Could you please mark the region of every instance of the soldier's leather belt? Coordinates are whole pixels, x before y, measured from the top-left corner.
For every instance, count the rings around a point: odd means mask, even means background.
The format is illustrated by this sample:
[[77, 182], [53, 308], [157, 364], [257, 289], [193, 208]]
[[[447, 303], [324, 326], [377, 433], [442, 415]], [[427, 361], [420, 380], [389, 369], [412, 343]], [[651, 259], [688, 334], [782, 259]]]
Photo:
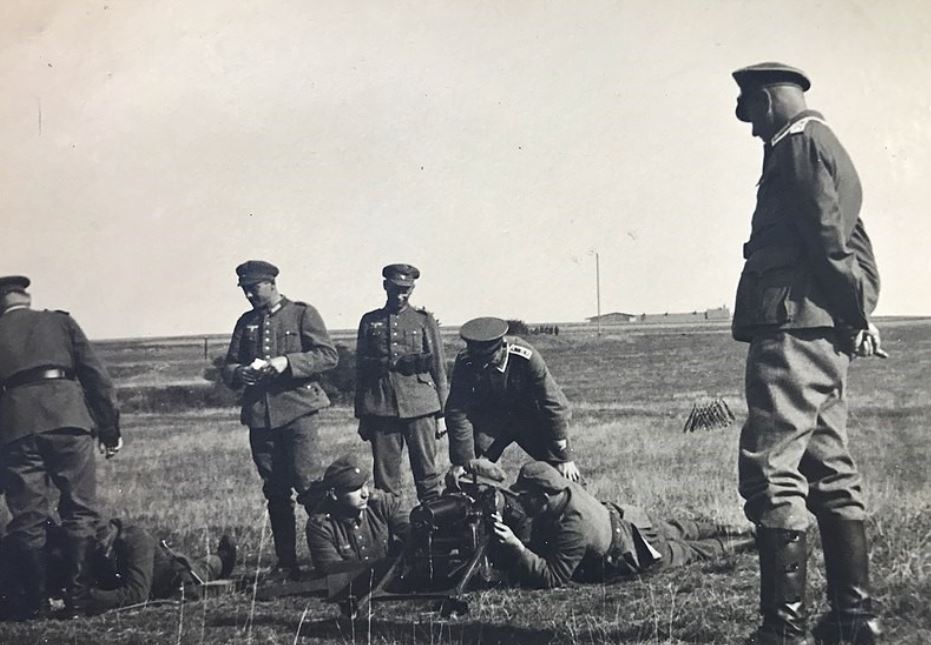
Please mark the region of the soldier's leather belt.
[[22, 386], [49, 380], [70, 380], [74, 378], [73, 373], [69, 370], [58, 368], [41, 367], [21, 371], [15, 374], [2, 383], [3, 390], [7, 390]]

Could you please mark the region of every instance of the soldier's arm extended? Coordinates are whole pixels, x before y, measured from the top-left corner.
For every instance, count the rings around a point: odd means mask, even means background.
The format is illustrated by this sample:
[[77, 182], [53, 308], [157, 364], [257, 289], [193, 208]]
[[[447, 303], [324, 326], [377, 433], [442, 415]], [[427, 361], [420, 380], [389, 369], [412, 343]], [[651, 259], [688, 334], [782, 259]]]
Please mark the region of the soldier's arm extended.
[[424, 340], [425, 344], [424, 351], [430, 353], [431, 357], [430, 372], [437, 389], [440, 409], [436, 414], [437, 418], [444, 416], [444, 411], [449, 392], [446, 370], [446, 361], [441, 334], [436, 320], [432, 314], [427, 311], [427, 320], [425, 328]]
[[[874, 290], [864, 288], [864, 276], [850, 241], [858, 220], [857, 213], [843, 213], [827, 153], [814, 137], [806, 133], [789, 136], [780, 147], [784, 158], [789, 192], [795, 200], [794, 222], [816, 277], [822, 287], [822, 291], [831, 304], [831, 314], [845, 325], [855, 329], [866, 329], [868, 325], [867, 317], [875, 303], [866, 302], [864, 297]], [[822, 127], [815, 125], [808, 128]]]
[[561, 586], [570, 581], [574, 573], [584, 558], [587, 543], [581, 526], [576, 522], [565, 522], [557, 525], [554, 534], [546, 541], [546, 552], [539, 555], [526, 546], [520, 553], [513, 567], [513, 571], [523, 586], [546, 589]]
[[465, 373], [467, 368], [463, 367], [461, 357], [457, 357], [451, 378], [448, 398], [445, 409], [445, 415], [449, 439], [449, 456], [452, 466], [463, 466], [476, 457], [472, 425], [467, 416], [467, 409], [471, 392], [467, 377]]
[[364, 373], [365, 367], [365, 358], [368, 352], [365, 329], [365, 322], [366, 318], [364, 315], [359, 324], [357, 332], [355, 371], [354, 412], [355, 418], [361, 418], [363, 410], [363, 390], [365, 386]]
[[329, 523], [319, 518], [311, 517], [308, 521], [306, 527], [308, 546], [314, 569], [322, 574], [326, 574], [333, 570], [334, 566], [343, 562], [343, 558], [339, 552], [337, 546], [336, 538]]
[[548, 438], [552, 443], [547, 447], [553, 454], [557, 461], [571, 461], [571, 449], [568, 436], [571, 413], [567, 399], [547, 368], [544, 361], [536, 351], [529, 360], [528, 371], [532, 392], [541, 414], [547, 423]]
[[323, 321], [316, 309], [310, 305], [305, 305], [300, 321], [300, 331], [302, 351], [286, 355], [292, 376], [299, 378], [307, 377], [331, 369], [337, 365], [338, 359], [338, 354], [335, 347], [330, 338]]
[[98, 431], [102, 440], [119, 439], [119, 411], [115, 388], [110, 377], [83, 331], [74, 319], [69, 316], [67, 318], [72, 343], [75, 375], [83, 388], [89, 409], [98, 427]]
[[90, 594], [94, 608], [100, 611], [137, 604], [147, 600], [151, 591], [154, 573], [155, 550], [157, 546], [155, 538], [145, 531], [130, 527], [123, 532], [118, 545], [118, 560], [120, 564], [120, 585], [113, 590], [91, 589]]

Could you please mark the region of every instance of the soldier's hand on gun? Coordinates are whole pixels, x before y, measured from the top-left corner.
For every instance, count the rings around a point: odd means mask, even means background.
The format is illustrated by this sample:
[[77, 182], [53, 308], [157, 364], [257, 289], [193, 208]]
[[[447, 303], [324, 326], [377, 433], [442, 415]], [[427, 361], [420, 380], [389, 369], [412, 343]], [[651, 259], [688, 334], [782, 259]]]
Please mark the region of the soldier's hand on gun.
[[460, 465], [452, 465], [446, 474], [445, 481], [447, 488], [458, 490], [459, 488], [459, 478], [463, 476], [466, 472], [464, 467]]
[[123, 446], [123, 442], [122, 437], [117, 437], [116, 442], [106, 441], [102, 439], [98, 441], [98, 447], [100, 454], [104, 455], [107, 460], [108, 460], [116, 456]]
[[435, 438], [440, 439], [447, 434], [447, 428], [445, 418], [441, 417], [437, 417], [436, 422]]
[[881, 339], [879, 330], [871, 321], [866, 329], [858, 330], [854, 338], [853, 343], [854, 355], [862, 357], [867, 357], [875, 355], [880, 358], [888, 358], [888, 353], [881, 348]]
[[561, 475], [567, 479], [574, 482], [579, 482], [581, 478], [580, 472], [574, 462], [575, 461], [568, 461], [555, 464], [556, 468]]
[[502, 517], [498, 512], [491, 516], [493, 523], [493, 527], [494, 534], [497, 540], [504, 545], [511, 547], [519, 551], [523, 551], [525, 547], [518, 537], [514, 534], [510, 527], [505, 524]]

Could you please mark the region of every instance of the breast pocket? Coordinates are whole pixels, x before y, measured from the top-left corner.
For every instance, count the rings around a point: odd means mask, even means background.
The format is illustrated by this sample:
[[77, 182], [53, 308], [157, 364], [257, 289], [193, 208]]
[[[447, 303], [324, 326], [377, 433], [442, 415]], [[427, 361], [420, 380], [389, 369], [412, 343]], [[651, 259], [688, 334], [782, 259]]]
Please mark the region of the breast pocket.
[[404, 331], [404, 343], [406, 352], [413, 354], [419, 354], [423, 352], [423, 335], [422, 330], [418, 329]]
[[302, 351], [300, 336], [298, 332], [294, 330], [285, 330], [279, 334], [277, 339], [278, 343], [278, 349], [281, 354], [293, 353]]

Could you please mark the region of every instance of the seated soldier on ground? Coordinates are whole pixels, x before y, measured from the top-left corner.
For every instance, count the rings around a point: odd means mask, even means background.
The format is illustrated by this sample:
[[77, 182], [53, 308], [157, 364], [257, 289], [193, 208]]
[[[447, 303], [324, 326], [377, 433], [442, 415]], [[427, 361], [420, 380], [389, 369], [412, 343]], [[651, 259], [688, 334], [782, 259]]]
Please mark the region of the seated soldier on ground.
[[599, 502], [579, 484], [569, 481], [547, 462], [536, 461], [525, 464], [511, 489], [519, 494], [522, 506], [533, 518], [531, 536], [527, 543], [518, 538], [501, 517], [495, 517], [494, 534], [502, 549], [497, 564], [507, 570], [511, 580], [528, 587], [549, 588], [560, 586], [572, 580], [583, 582], [600, 582], [616, 577], [657, 571], [700, 560], [710, 560], [753, 548], [753, 537], [747, 532], [729, 531], [718, 525], [688, 520], [656, 521], [639, 507]]
[[[222, 536], [215, 553], [196, 561], [180, 554], [168, 552], [150, 532], [116, 518], [99, 527], [94, 553], [90, 560], [92, 585], [88, 613], [99, 613], [111, 609], [133, 605], [149, 600], [169, 598], [177, 595], [181, 586], [185, 585], [187, 598], [198, 597], [195, 574], [202, 581], [226, 578], [231, 574], [236, 558], [236, 546], [228, 535]], [[60, 525], [51, 524], [47, 531], [48, 590], [51, 596], [64, 584], [64, 561], [61, 549], [63, 536]]]
[[323, 480], [316, 482], [316, 486], [325, 493], [324, 499], [307, 521], [307, 539], [313, 565], [317, 573], [327, 574], [334, 570], [336, 565], [346, 562], [373, 562], [399, 552], [408, 531], [408, 515], [401, 510], [400, 500], [390, 493], [368, 489], [369, 474], [352, 454], [337, 458], [326, 470]]

